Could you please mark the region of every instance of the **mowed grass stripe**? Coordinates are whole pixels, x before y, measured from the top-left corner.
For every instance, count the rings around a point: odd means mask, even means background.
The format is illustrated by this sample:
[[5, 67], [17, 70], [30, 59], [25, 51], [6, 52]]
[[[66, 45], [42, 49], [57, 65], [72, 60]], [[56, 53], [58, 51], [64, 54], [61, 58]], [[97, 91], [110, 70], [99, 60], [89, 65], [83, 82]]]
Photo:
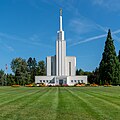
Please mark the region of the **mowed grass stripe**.
[[118, 109], [119, 111], [120, 109], [120, 98], [116, 98], [104, 95], [93, 92], [84, 92], [84, 93], [94, 97], [99, 100], [106, 104], [108, 104], [108, 106], [114, 107]]
[[8, 101], [5, 105], [1, 105], [0, 107], [0, 111], [1, 115], [0, 113], [0, 119], [10, 119], [11, 117], [11, 120], [13, 119], [12, 116], [14, 116], [18, 111], [23, 109], [28, 105], [33, 102], [37, 99], [43, 95], [44, 95], [49, 91], [52, 89], [44, 89], [46, 88], [42, 89], [41, 91], [39, 90], [35, 90], [34, 92], [27, 94], [25, 94], [25, 95], [18, 98], [16, 98], [10, 101]]
[[[104, 100], [104, 97], [100, 98], [101, 94], [100, 96], [93, 95], [95, 94], [91, 95], [92, 90], [91, 92], [92, 88], [86, 88], [88, 89], [84, 88], [69, 88], [73, 93], [75, 95], [87, 101], [89, 105], [90, 105], [92, 109], [94, 109], [99, 116], [103, 116], [102, 117], [101, 119], [112, 120], [119, 120], [120, 116], [120, 110], [119, 108], [120, 106], [116, 104], [112, 104], [114, 103], [106, 100]], [[93, 88], [97, 90], [99, 88]], [[114, 88], [113, 89], [114, 91]]]
[[17, 91], [19, 88], [9, 87], [0, 87], [0, 98], [5, 97], [5, 95], [7, 95], [8, 93], [8, 95], [12, 93], [13, 92]]
[[[91, 89], [94, 89], [89, 87], [88, 89], [84, 88], [80, 88], [79, 90], [79, 88], [75, 88], [73, 91], [77, 93], [81, 91], [81, 95], [82, 93], [85, 97], [86, 94], [86, 96], [90, 96], [96, 98], [109, 105], [111, 105], [111, 107], [117, 107], [115, 108], [120, 109], [120, 93], [115, 95], [114, 93], [112, 94], [110, 94], [110, 92], [101, 91], [103, 92], [99, 91], [100, 92], [96, 91], [100, 88], [95, 87], [93, 92], [93, 90]], [[102, 86], [101, 89], [103, 90]], [[113, 89], [115, 88], [114, 86]], [[105, 88], [104, 90], [106, 90]]]
[[69, 89], [69, 88], [70, 87], [66, 88], [63, 87], [59, 88], [59, 101], [57, 115], [57, 119], [55, 120], [97, 120], [97, 116], [98, 118], [97, 114], [96, 116], [93, 114], [91, 113], [94, 111], [90, 111], [86, 109], [89, 107], [85, 102], [74, 95], [73, 95]]
[[[9, 99], [9, 101], [14, 99], [23, 97], [24, 95], [28, 96], [27, 95], [35, 93], [36, 91], [31, 90], [33, 91], [29, 90], [31, 89], [26, 89], [24, 90], [23, 86], [22, 88], [18, 88], [14, 89], [16, 88], [11, 88], [10, 90], [8, 89], [9, 92], [3, 91], [1, 91], [5, 93], [1, 95], [3, 96], [0, 96], [0, 105], [6, 103]], [[31, 92], [30, 93], [30, 91], [31, 91]]]
[[[0, 87], [0, 91], [4, 92], [3, 98], [0, 98], [0, 105], [0, 120], [118, 120], [120, 119], [119, 100], [118, 102], [120, 95], [120, 87], [113, 87], [109, 88], [99, 87], [30, 87], [32, 88], [26, 87], [15, 88], [9, 87], [2, 87], [1, 89]], [[9, 95], [8, 93], [9, 90]]]
[[[86, 89], [86, 92], [89, 92], [89, 89], [90, 89], [91, 93], [93, 93], [101, 96], [109, 97], [110, 98], [120, 99], [120, 87], [93, 87], [93, 88], [88, 88], [88, 89]], [[85, 91], [84, 92], [85, 92]]]
[[[58, 88], [52, 87], [54, 88], [50, 88], [49, 87], [50, 91], [46, 93], [34, 101], [30, 103], [30, 104], [26, 106], [21, 110], [21, 109], [12, 116], [12, 118], [19, 120], [22, 120], [24, 118], [26, 120], [55, 120], [56, 118], [56, 111], [58, 104]], [[47, 87], [46, 89], [48, 89]]]
[[[89, 88], [85, 90], [82, 91], [82, 93], [90, 96], [90, 95], [97, 98], [105, 103], [109, 105], [111, 105], [111, 107], [115, 107], [119, 109], [120, 109], [120, 94], [119, 90], [120, 92], [120, 87], [110, 87], [106, 88], [102, 87], [97, 87], [93, 88]], [[76, 93], [78, 91], [76, 88]], [[112, 89], [112, 93], [111, 91]], [[117, 93], [119, 94], [116, 94]]]
[[[0, 106], [5, 104], [9, 104], [9, 103], [20, 99], [25, 97], [29, 97], [29, 96], [38, 92], [40, 91], [35, 89], [36, 90], [33, 89], [32, 91], [32, 88], [29, 88], [24, 90], [24, 88], [17, 88], [19, 89], [15, 89], [15, 93], [11, 92], [10, 92], [8, 96], [6, 93], [4, 97], [0, 99]], [[43, 92], [47, 90], [44, 88], [40, 90], [42, 91], [40, 92]]]
[[[89, 120], [90, 119], [91, 120], [95, 120], [93, 119], [98, 120], [102, 120], [103, 116], [100, 115], [102, 114], [98, 114], [97, 109], [95, 106], [90, 103], [91, 102], [87, 100], [89, 99], [86, 99], [82, 96], [77, 94], [70, 89], [71, 88], [66, 88], [66, 90], [70, 92], [72, 96], [73, 96], [78, 100], [78, 104], [77, 108], [78, 107], [82, 107], [84, 109], [85, 113], [89, 115], [89, 117], [85, 118], [85, 120], [88, 119]], [[79, 103], [83, 103], [81, 104], [79, 104]]]

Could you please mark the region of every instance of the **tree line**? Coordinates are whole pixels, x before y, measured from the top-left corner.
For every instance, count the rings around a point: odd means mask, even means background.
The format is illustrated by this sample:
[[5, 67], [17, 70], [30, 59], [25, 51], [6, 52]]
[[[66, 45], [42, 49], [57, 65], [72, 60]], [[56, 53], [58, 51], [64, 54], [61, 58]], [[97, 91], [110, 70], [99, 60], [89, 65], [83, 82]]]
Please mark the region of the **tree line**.
[[[88, 81], [90, 84], [94, 83], [102, 85], [107, 84], [120, 85], [120, 49], [118, 55], [117, 55], [115, 50], [114, 41], [112, 38], [110, 29], [109, 28], [105, 44], [104, 51], [102, 55], [102, 57], [101, 61], [99, 65], [96, 69], [91, 72], [84, 71], [81, 69], [77, 69], [76, 71], [76, 75], [87, 75], [88, 77]], [[13, 59], [11, 63], [11, 67], [12, 71], [14, 74], [8, 74], [6, 75], [3, 70], [0, 70], [0, 85], [9, 85], [18, 84], [23, 85], [33, 83], [35, 82], [35, 76], [39, 75], [42, 76], [46, 75], [46, 65], [44, 61], [42, 60], [37, 62], [36, 59], [31, 57], [27, 60], [23, 59], [19, 57], [20, 58], [17, 58]]]
[[112, 38], [110, 29], [109, 28], [105, 44], [104, 51], [102, 55], [102, 58], [98, 68], [97, 67], [94, 71], [90, 72], [85, 72], [81, 69], [77, 69], [76, 74], [79, 75], [88, 75], [88, 82], [90, 83], [94, 83], [102, 85], [106, 84], [119, 85], [120, 85], [120, 49], [118, 55], [116, 53], [114, 44], [114, 40]]
[[0, 85], [11, 85], [16, 84], [23, 85], [33, 83], [35, 82], [35, 76], [39, 75], [43, 76], [46, 75], [46, 66], [44, 61], [42, 60], [37, 62], [36, 59], [31, 57], [27, 60], [24, 59], [19, 57], [20, 58], [16, 58], [11, 61], [11, 69], [14, 74], [8, 74], [6, 75], [3, 70], [0, 70]]

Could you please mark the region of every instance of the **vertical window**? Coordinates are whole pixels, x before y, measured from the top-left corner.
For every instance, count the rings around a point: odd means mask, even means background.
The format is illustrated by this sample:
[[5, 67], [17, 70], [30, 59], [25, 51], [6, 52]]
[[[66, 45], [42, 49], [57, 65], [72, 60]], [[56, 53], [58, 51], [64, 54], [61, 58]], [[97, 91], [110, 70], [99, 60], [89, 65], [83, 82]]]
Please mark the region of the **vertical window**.
[[51, 62], [51, 75], [53, 75], [53, 62]]
[[71, 76], [71, 62], [69, 62], [69, 76]]
[[83, 80], [81, 80], [81, 83], [83, 83]]

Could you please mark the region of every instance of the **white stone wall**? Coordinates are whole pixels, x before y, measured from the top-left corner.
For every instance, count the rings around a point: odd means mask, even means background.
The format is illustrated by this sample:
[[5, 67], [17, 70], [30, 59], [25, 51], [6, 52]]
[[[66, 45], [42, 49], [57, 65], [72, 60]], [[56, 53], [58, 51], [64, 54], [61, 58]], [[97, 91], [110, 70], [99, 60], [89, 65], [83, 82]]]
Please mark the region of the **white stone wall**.
[[87, 76], [68, 76], [67, 79], [67, 84], [69, 85], [73, 85], [77, 83], [83, 83], [87, 84]]
[[55, 85], [59, 85], [59, 80], [63, 79], [64, 81], [63, 85], [64, 84], [67, 84], [71, 86], [72, 84], [72, 86], [76, 84], [77, 83], [83, 83], [87, 84], [87, 76], [35, 76], [35, 82], [36, 84], [43, 83], [47, 85], [50, 83], [53, 83]]
[[64, 76], [65, 74], [65, 64], [66, 50], [66, 41], [64, 40], [57, 40], [56, 43], [56, 75], [58, 76], [62, 76], [60, 75]]
[[46, 65], [47, 71], [47, 76], [55, 76], [56, 74], [56, 56], [47, 56], [46, 61], [47, 67]]
[[38, 83], [43, 83], [47, 84], [52, 80], [54, 79], [54, 76], [35, 76], [35, 81], [36, 85]]
[[62, 57], [61, 55], [62, 59], [61, 57], [62, 62], [61, 65], [62, 69], [61, 74], [63, 77], [65, 74], [65, 63], [66, 51], [66, 41], [64, 41], [66, 40], [62, 41]]
[[46, 64], [47, 66], [46, 65], [47, 71], [47, 76], [51, 76], [51, 56], [47, 56], [46, 60]]
[[76, 74], [76, 57], [72, 56], [66, 56], [65, 59], [65, 75], [68, 76], [69, 76], [69, 62], [71, 62], [71, 76], [75, 76]]
[[56, 41], [56, 76], [58, 76], [58, 41]]

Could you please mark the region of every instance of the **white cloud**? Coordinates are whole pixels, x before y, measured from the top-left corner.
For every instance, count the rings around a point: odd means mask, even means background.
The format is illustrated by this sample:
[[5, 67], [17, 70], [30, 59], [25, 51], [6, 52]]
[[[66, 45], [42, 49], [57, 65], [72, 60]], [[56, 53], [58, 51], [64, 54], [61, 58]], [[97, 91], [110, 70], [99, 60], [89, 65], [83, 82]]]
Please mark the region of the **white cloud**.
[[105, 0], [92, 0], [93, 4], [103, 5], [101, 4], [103, 4]]
[[[84, 40], [74, 43], [71, 45], [69, 46], [73, 46], [77, 45], [88, 42], [95, 40], [99, 40], [98, 39], [108, 36], [105, 34], [101, 35], [100, 35], [88, 38]], [[114, 35], [120, 33], [120, 29], [117, 30], [113, 32], [112, 31], [112, 35]]]
[[80, 34], [82, 34], [90, 32], [95, 30], [98, 29], [98, 26], [94, 23], [86, 18], [80, 17], [79, 18], [75, 18], [70, 20], [69, 23], [69, 29], [75, 33]]
[[14, 48], [13, 47], [6, 44], [4, 44], [5, 48], [9, 50], [7, 51], [14, 52]]
[[22, 39], [14, 35], [12, 35], [0, 32], [0, 37], [1, 37], [5, 38], [9, 40], [21, 41], [25, 41], [27, 39], [23, 39], [22, 37]]
[[77, 10], [77, 5], [81, 2], [78, 0], [53, 0], [55, 4], [58, 8], [63, 8], [61, 9], [66, 10], [71, 12], [75, 14], [76, 14], [78, 9]]
[[[12, 35], [0, 32], [0, 37], [2, 38], [1, 42], [3, 43], [6, 41], [3, 41], [3, 39], [7, 41], [11, 41], [11, 44], [13, 40], [15, 44], [16, 43], [18, 42], [22, 43], [21, 46], [23, 43], [31, 46], [40, 46], [45, 47], [49, 48], [47, 47], [51, 48], [51, 46], [49, 45], [44, 44], [43, 41], [45, 40], [41, 40], [39, 36], [35, 34], [28, 38], [27, 39], [21, 38], [15, 35]], [[8, 46], [5, 46], [8, 48], [12, 50], [13, 49]]]
[[110, 10], [111, 11], [119, 11], [120, 9], [120, 0], [91, 0], [93, 4], [94, 5], [98, 5], [105, 8], [106, 10], [106, 8]]

